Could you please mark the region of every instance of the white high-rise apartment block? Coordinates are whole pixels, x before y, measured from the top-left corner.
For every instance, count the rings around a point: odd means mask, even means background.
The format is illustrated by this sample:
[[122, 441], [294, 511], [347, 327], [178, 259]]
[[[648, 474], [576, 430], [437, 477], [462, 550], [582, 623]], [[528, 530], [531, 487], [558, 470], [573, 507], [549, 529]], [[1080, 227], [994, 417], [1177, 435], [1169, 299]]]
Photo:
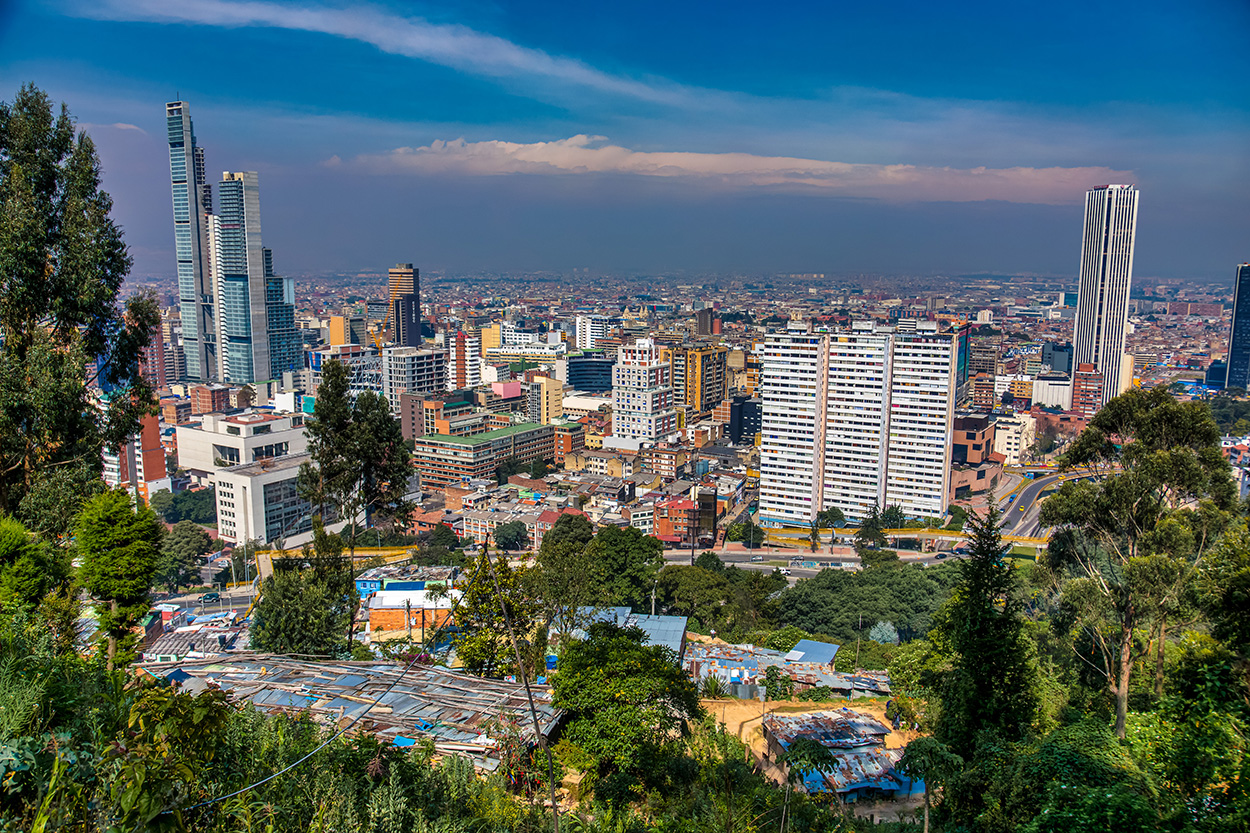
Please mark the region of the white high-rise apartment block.
[[481, 370], [482, 360], [481, 339], [476, 336], [469, 336], [461, 330], [454, 333], [437, 333], [436, 338], [436, 345], [446, 350], [447, 359], [446, 372], [446, 390], [453, 391], [476, 387], [482, 383], [482, 375]]
[[769, 336], [760, 351], [762, 411], [760, 518], [766, 526], [807, 526], [821, 509], [834, 506], [852, 520], [861, 519], [874, 503], [881, 508], [897, 504], [909, 516], [943, 516], [948, 504], [951, 430], [955, 397], [955, 336], [939, 333], [932, 322], [904, 322], [895, 328], [878, 327], [874, 322], [856, 322], [849, 331], [813, 332], [797, 329]]
[[605, 447], [637, 449], [645, 442], [653, 442], [670, 434], [677, 430], [677, 416], [673, 406], [673, 390], [671, 382], [671, 366], [661, 358], [661, 352], [652, 339], [638, 339], [634, 344], [619, 346], [617, 362], [613, 369], [613, 401], [612, 436], [604, 441]]
[[616, 327], [620, 325], [620, 319], [598, 315], [576, 316], [576, 345], [579, 350], [596, 349], [598, 340], [604, 338]]
[[1087, 192], [1078, 291], [1078, 303], [1074, 328], [1074, 346], [1073, 365], [1092, 364], [1102, 373], [1104, 382], [1102, 403], [1126, 390], [1131, 383], [1131, 367], [1125, 372], [1125, 350], [1139, 192], [1133, 185], [1107, 185]]
[[400, 414], [400, 394], [405, 393], [431, 393], [446, 389], [447, 371], [447, 354], [444, 350], [422, 349], [414, 347], [386, 347], [381, 352], [381, 378], [383, 395], [387, 397], [394, 413]]

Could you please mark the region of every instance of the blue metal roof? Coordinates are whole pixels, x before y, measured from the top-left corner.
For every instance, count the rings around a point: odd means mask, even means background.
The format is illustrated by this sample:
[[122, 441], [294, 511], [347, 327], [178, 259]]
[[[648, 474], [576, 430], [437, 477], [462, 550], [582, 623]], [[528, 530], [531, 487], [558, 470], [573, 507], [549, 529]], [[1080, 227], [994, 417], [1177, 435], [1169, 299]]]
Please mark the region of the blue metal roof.
[[837, 644], [828, 643], [805, 639], [800, 639], [785, 657], [786, 661], [812, 663], [823, 665], [832, 665], [839, 648]]

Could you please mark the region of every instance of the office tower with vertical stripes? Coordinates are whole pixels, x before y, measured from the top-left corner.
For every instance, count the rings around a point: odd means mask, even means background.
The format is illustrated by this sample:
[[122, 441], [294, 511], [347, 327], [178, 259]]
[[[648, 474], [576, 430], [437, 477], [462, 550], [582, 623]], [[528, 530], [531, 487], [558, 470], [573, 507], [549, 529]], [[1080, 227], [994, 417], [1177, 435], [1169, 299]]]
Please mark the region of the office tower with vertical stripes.
[[1242, 263], [1237, 268], [1234, 284], [1234, 302], [1227, 357], [1226, 388], [1230, 387], [1250, 389], [1250, 263]]
[[221, 380], [228, 383], [244, 384], [281, 378], [284, 372], [298, 370], [301, 363], [299, 334], [294, 322], [294, 287], [292, 279], [274, 274], [272, 252], [262, 245], [258, 174], [254, 172], [226, 172], [219, 186], [220, 211], [214, 226], [216, 279], [220, 312]]
[[951, 437], [955, 399], [956, 335], [938, 332], [935, 323], [907, 321], [890, 328], [866, 321], [854, 323], [849, 330], [814, 332], [798, 326], [767, 337], [760, 351], [762, 400], [760, 468], [760, 520], [764, 526], [807, 526], [823, 508], [837, 507], [851, 520], [862, 520], [872, 507], [899, 506], [909, 517], [943, 517], [949, 501]]
[[1103, 392], [1099, 405], [1127, 390], [1132, 381], [1131, 358], [1126, 363], [1125, 354], [1129, 298], [1131, 287], [1139, 191], [1132, 185], [1108, 185], [1087, 191], [1074, 334], [1073, 364], [1092, 364], [1103, 376]]
[[212, 208], [204, 203], [206, 190], [211, 198], [211, 188], [204, 179], [204, 151], [197, 146], [188, 103], [181, 101], [166, 103], [166, 109], [176, 252], [178, 294], [187, 379], [209, 381], [217, 378], [218, 364], [217, 346], [218, 326], [215, 315], [215, 293], [206, 250], [209, 244], [206, 212]]

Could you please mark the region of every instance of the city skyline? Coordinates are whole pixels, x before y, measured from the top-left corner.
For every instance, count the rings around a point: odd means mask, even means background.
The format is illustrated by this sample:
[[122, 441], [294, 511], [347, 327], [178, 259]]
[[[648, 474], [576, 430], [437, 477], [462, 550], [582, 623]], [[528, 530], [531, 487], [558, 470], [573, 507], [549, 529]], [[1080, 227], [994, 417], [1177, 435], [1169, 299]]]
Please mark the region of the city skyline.
[[[195, 104], [200, 148], [266, 178], [266, 235], [292, 274], [351, 272], [412, 260], [431, 272], [563, 270], [587, 266], [602, 273], [665, 270], [858, 272], [924, 274], [990, 271], [1075, 275], [1080, 255], [1072, 236], [1084, 191], [1107, 182], [1135, 182], [1153, 196], [1137, 257], [1139, 275], [1227, 280], [1229, 264], [1242, 263], [1250, 160], [1244, 54], [1209, 48], [1210, 39], [1246, 29], [1249, 19], [1241, 4], [1215, 2], [1183, 13], [1160, 6], [1095, 10], [1094, 21], [1113, 21], [1118, 41], [1152, 43], [1151, 59], [1094, 65], [1084, 57], [1106, 42], [1105, 27], [1066, 25], [1088, 13], [1076, 4], [1059, 6], [1045, 24], [975, 8], [957, 25], [920, 4], [903, 8], [885, 52], [875, 47], [887, 33], [865, 12], [797, 8], [773, 19], [690, 6], [645, 31], [604, 11], [529, 10], [500, 5], [491, 11], [373, 5], [333, 9], [285, 4], [197, 0], [168, 8], [136, 0], [95, 4], [15, 5], [0, 14], [0, 78], [11, 90], [31, 77], [69, 104], [100, 147], [105, 175], [140, 275], [173, 275], [177, 267], [169, 234], [167, 176], [153, 160], [163, 129], [152, 114], [153, 103], [179, 98]], [[227, 31], [232, 57], [251, 68], [245, 83], [174, 57], [220, 46]]]

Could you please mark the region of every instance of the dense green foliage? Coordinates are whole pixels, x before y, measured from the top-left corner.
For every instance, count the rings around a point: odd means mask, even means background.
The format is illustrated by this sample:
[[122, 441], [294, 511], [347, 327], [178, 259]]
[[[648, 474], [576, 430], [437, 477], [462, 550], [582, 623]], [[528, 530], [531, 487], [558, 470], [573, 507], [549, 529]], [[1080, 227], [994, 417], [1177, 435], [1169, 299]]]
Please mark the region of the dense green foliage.
[[903, 639], [911, 639], [924, 634], [931, 628], [933, 615], [956, 577], [954, 565], [944, 564], [938, 567], [902, 566], [859, 571], [824, 570], [811, 579], [799, 582], [779, 596], [776, 616], [778, 621], [796, 626], [810, 633], [827, 634], [841, 641], [851, 641], [881, 620], [892, 622]]
[[[64, 105], [58, 115], [46, 93], [25, 85], [11, 102], [0, 102], [0, 511], [18, 516], [30, 529], [52, 536], [68, 535], [73, 517], [102, 472], [102, 449], [114, 448], [137, 431], [139, 415], [152, 410], [153, 390], [139, 374], [139, 356], [160, 320], [155, 295], [140, 293], [121, 306], [117, 299], [131, 262], [118, 227], [111, 218], [112, 200], [100, 187], [101, 170], [92, 139], [77, 131]], [[88, 392], [91, 381], [111, 392], [101, 403]]]
[[213, 550], [213, 539], [201, 526], [186, 520], [179, 522], [170, 530], [165, 539], [154, 577], [155, 582], [165, 586], [172, 592], [178, 588], [198, 583], [200, 558]]
[[530, 546], [530, 540], [525, 523], [521, 521], [513, 521], [499, 525], [495, 528], [492, 536], [496, 545], [506, 551], [524, 550]]
[[129, 651], [135, 639], [133, 629], [149, 610], [150, 590], [160, 559], [160, 549], [166, 531], [148, 507], [133, 508], [131, 494], [118, 489], [101, 493], [86, 502], [75, 526], [78, 551], [82, 560], [80, 576], [84, 588], [96, 602], [96, 615], [108, 640], [107, 656], [110, 665], [123, 653]]
[[194, 491], [186, 490], [173, 494], [166, 490], [161, 490], [152, 495], [149, 506], [168, 523], [175, 524], [185, 520], [197, 524], [215, 524], [217, 520], [216, 513], [215, 489], [199, 489]]
[[317, 525], [313, 546], [304, 548], [299, 557], [274, 560], [274, 574], [266, 579], [254, 611], [251, 629], [251, 645], [256, 650], [273, 653], [288, 653], [314, 656], [343, 657], [350, 653], [351, 628], [359, 601], [349, 559], [343, 555], [343, 542], [337, 535], [328, 533]]

